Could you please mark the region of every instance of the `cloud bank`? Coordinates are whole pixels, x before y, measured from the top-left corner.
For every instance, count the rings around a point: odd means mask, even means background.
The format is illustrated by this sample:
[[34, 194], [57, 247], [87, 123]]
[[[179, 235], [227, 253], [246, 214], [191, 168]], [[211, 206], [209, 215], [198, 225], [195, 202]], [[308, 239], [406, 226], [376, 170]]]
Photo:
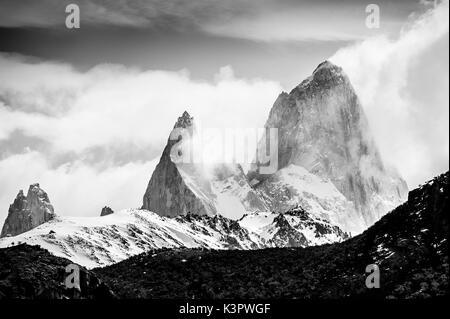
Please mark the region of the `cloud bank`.
[[0, 221], [6, 217], [7, 210], [19, 189], [27, 189], [29, 184], [39, 182], [48, 193], [57, 213], [63, 215], [94, 216], [99, 214], [101, 207], [108, 205], [115, 209], [139, 206], [148, 181], [177, 118], [187, 109], [204, 127], [230, 128], [262, 127], [273, 102], [282, 89], [278, 83], [261, 79], [236, 79], [230, 66], [220, 69], [212, 82], [204, 82], [191, 79], [187, 71], [171, 72], [128, 68], [120, 65], [99, 65], [86, 72], [79, 72], [67, 64], [39, 61], [13, 55], [0, 54], [0, 172], [1, 189], [0, 196]]
[[398, 38], [392, 39], [386, 36], [374, 37], [338, 51], [330, 60], [344, 68], [356, 90], [365, 108], [373, 132], [384, 159], [396, 166], [412, 188], [436, 175], [448, 170], [449, 148], [449, 89], [448, 57], [449, 53], [449, 1], [443, 1], [436, 7], [431, 8], [423, 15], [411, 20], [402, 30]]

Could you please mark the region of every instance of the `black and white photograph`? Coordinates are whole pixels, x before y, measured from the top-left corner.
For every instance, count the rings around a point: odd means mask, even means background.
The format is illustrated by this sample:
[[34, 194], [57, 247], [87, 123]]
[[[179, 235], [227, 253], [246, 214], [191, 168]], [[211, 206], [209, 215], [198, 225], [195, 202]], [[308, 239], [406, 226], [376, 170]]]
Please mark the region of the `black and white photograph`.
[[132, 300], [165, 302], [173, 318], [257, 317], [288, 318], [277, 315], [277, 302], [287, 302], [349, 300], [403, 302], [408, 300], [441, 301], [450, 297], [448, 252], [449, 220], [449, 0], [116, 0], [0, 0], [0, 306], [10, 300]]

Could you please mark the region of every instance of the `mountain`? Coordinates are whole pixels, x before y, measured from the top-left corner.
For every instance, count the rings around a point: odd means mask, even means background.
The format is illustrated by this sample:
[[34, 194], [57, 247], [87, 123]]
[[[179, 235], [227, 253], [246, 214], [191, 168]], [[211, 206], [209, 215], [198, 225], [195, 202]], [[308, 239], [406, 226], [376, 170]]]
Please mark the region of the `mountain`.
[[[181, 299], [204, 298], [236, 298], [240, 299], [255, 298], [265, 299], [280, 298], [299, 299], [322, 298], [376, 298], [401, 299], [450, 296], [448, 252], [449, 222], [449, 171], [409, 193], [408, 200], [381, 219], [363, 233], [341, 243], [303, 248], [284, 248], [256, 250], [218, 250], [190, 249], [158, 250], [136, 256], [114, 265], [94, 270], [121, 298], [177, 298]], [[366, 267], [375, 263], [380, 269], [380, 289], [368, 289], [365, 284], [367, 278]]]
[[[177, 166], [172, 160], [171, 152], [172, 148], [182, 141], [183, 136], [174, 136], [170, 133], [173, 138], [169, 137], [167, 144], [163, 151], [160, 161], [153, 172], [143, 199], [143, 209], [159, 212], [163, 216], [175, 216], [193, 211], [199, 214], [212, 215], [215, 209], [204, 200], [205, 195], [191, 188], [187, 181], [185, 181]], [[193, 118], [185, 111], [174, 126], [173, 132], [184, 130], [188, 139], [193, 133]]]
[[[316, 68], [314, 73], [289, 93], [282, 92], [272, 107], [265, 128], [278, 128], [278, 165], [280, 170], [288, 169], [288, 173], [276, 173], [275, 176], [258, 174], [260, 169], [255, 166], [248, 175], [257, 190], [262, 190], [270, 200], [274, 183], [278, 194], [285, 193], [287, 198], [283, 200], [273, 199], [268, 201], [270, 210], [282, 211], [289, 207], [288, 203], [295, 205], [304, 194], [296, 189], [295, 180], [283, 180], [283, 175], [304, 175], [304, 170], [325, 180], [329, 180], [348, 202], [339, 201], [345, 209], [334, 210], [336, 214], [343, 215], [343, 210], [348, 212], [347, 217], [341, 216], [342, 226], [346, 231], [359, 232], [376, 222], [380, 217], [406, 200], [407, 186], [398, 174], [384, 164], [370, 131], [369, 125], [359, 100], [348, 78], [340, 67], [326, 61]], [[355, 212], [349, 212], [348, 201], [353, 205]], [[259, 145], [265, 145], [267, 137], [263, 137]], [[353, 227], [346, 227], [348, 223], [353, 223]], [[260, 146], [258, 150], [266, 150]]]
[[143, 199], [143, 208], [153, 211], [163, 216], [177, 216], [189, 213], [212, 216], [218, 214], [237, 220], [246, 214], [256, 212], [285, 212], [299, 205], [317, 218], [325, 220], [340, 227], [346, 233], [359, 234], [385, 214], [406, 200], [407, 186], [403, 179], [392, 169], [385, 165], [370, 132], [370, 128], [359, 100], [348, 78], [341, 68], [326, 61], [318, 66], [310, 76], [288, 94], [283, 92], [275, 102], [265, 125], [266, 129], [276, 128], [278, 132], [278, 157], [276, 171], [264, 175], [260, 168], [268, 163], [259, 161], [266, 150], [266, 135], [260, 142], [257, 151], [257, 162], [246, 175], [239, 165], [212, 165], [194, 162], [198, 151], [194, 147], [196, 139], [196, 126], [193, 118], [186, 111], [177, 121], [161, 157], [160, 161], [152, 175]]
[[29, 186], [29, 189], [26, 197], [21, 189], [16, 198], [9, 208], [7, 218], [3, 226], [0, 237], [13, 236], [26, 232], [54, 218], [55, 216], [53, 207], [51, 204], [46, 192], [40, 188], [39, 184], [34, 184]]
[[203, 163], [197, 163], [192, 160], [192, 145], [196, 132], [194, 119], [185, 111], [175, 124], [159, 162], [152, 175], [143, 199], [143, 209], [151, 210], [163, 216], [172, 216], [185, 215], [189, 213], [201, 215], [213, 216], [219, 213], [226, 217], [237, 218], [250, 211], [267, 211], [267, 206], [256, 191], [251, 188], [243, 171], [239, 165], [210, 165]]
[[114, 212], [110, 207], [106, 206], [102, 208], [100, 216], [106, 216], [114, 213]]

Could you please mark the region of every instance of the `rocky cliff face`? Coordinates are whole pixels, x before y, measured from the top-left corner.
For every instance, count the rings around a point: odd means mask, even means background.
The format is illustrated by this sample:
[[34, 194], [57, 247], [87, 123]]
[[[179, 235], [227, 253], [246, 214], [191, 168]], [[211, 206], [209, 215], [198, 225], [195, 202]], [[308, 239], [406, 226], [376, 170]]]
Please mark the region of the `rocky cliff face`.
[[[281, 169], [293, 164], [304, 168], [309, 172], [322, 178], [329, 179], [354, 207], [364, 220], [366, 227], [371, 225], [383, 215], [405, 200], [407, 195], [407, 184], [394, 172], [388, 169], [384, 164], [370, 132], [369, 125], [354, 89], [341, 68], [327, 61], [319, 65], [310, 77], [305, 80], [288, 94], [283, 92], [275, 102], [266, 124], [266, 128], [279, 128], [278, 153], [279, 168]], [[271, 209], [279, 210], [284, 201], [271, 204]], [[269, 177], [252, 173], [256, 180], [265, 180]], [[264, 188], [272, 188], [266, 182]]]
[[21, 189], [16, 198], [9, 208], [8, 215], [3, 227], [0, 237], [15, 236], [28, 231], [50, 220], [55, 216], [53, 207], [50, 203], [48, 196], [45, 191], [40, 188], [39, 184], [34, 184], [29, 186], [29, 189], [26, 197]]
[[174, 217], [180, 215], [192, 214], [213, 216], [219, 213], [226, 217], [239, 218], [246, 212], [267, 210], [266, 204], [249, 184], [247, 178], [239, 165], [213, 164], [199, 163], [193, 160], [189, 163], [186, 159], [191, 158], [192, 143], [195, 133], [194, 119], [185, 111], [175, 125], [160, 160], [153, 173], [143, 199], [143, 208], [164, 216]]
[[[145, 209], [156, 212], [161, 215], [172, 217], [187, 214], [191, 212], [201, 215], [214, 215], [216, 212], [213, 206], [206, 200], [209, 196], [210, 190], [201, 188], [196, 190], [188, 185], [189, 181], [183, 178], [182, 174], [173, 160], [171, 154], [172, 148], [185, 142], [191, 138], [195, 128], [194, 127], [193, 118], [186, 111], [178, 119], [171, 134], [172, 138], [169, 138], [160, 160], [152, 175], [143, 199], [143, 209]], [[193, 171], [191, 175], [195, 176], [195, 166], [187, 164], [179, 164], [187, 171]], [[185, 134], [174, 137], [177, 130]], [[197, 183], [200, 187], [205, 184], [202, 180]], [[180, 149], [177, 155], [181, 155], [182, 150]]]

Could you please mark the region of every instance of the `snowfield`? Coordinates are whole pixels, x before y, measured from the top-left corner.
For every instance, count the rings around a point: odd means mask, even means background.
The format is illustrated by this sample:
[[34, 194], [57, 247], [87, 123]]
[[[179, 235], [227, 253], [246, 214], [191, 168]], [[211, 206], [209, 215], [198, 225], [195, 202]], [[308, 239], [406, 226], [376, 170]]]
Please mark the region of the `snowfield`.
[[311, 219], [308, 214], [299, 215], [294, 211], [283, 214], [256, 212], [246, 215], [239, 221], [231, 220], [220, 215], [212, 216], [187, 215], [174, 218], [164, 217], [150, 211], [138, 209], [127, 209], [102, 217], [58, 217], [31, 230], [19, 235], [0, 239], [0, 249], [24, 243], [31, 245], [38, 245], [57, 256], [66, 258], [78, 264], [91, 268], [113, 264], [133, 256], [153, 249], [186, 247], [191, 248], [226, 249], [255, 249], [269, 247], [304, 246], [316, 245], [341, 241], [347, 237], [338, 227], [323, 220]]
[[25, 233], [12, 237], [0, 238], [0, 249], [22, 243], [33, 245], [38, 245], [58, 256], [67, 258], [76, 263], [90, 268], [112, 264], [137, 254], [156, 248], [165, 248], [185, 247], [189, 248], [202, 247], [216, 249], [227, 249], [234, 245], [238, 248], [246, 249], [255, 248], [255, 243], [247, 237], [248, 235], [245, 230], [239, 229], [234, 232], [221, 233], [227, 220], [218, 218], [216, 224], [211, 226], [204, 223], [207, 219], [172, 218], [162, 217], [150, 211], [134, 209], [128, 209], [104, 217], [59, 217]]
[[263, 193], [272, 211], [283, 212], [299, 205], [318, 219], [324, 219], [334, 224], [338, 225], [345, 231], [355, 235], [361, 233], [366, 227], [365, 223], [361, 215], [356, 211], [353, 203], [345, 198], [345, 196], [341, 193], [329, 179], [319, 177], [309, 172], [304, 168], [300, 166], [291, 164], [276, 173], [256, 188]]

